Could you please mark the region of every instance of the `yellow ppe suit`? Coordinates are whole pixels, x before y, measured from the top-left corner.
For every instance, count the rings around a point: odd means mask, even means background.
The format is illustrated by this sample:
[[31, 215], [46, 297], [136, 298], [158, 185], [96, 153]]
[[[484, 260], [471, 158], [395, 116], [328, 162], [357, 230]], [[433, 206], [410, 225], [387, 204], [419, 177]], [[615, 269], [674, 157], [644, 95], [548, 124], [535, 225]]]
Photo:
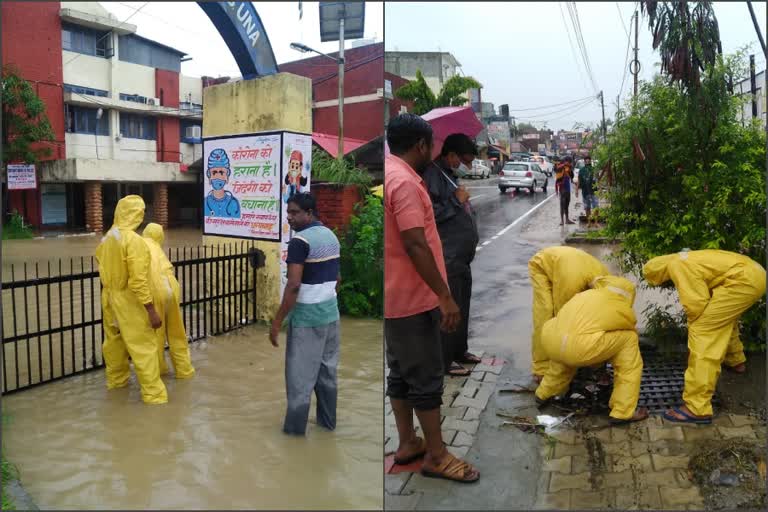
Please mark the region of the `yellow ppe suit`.
[[167, 392], [159, 374], [155, 333], [151, 326], [145, 305], [153, 303], [150, 279], [151, 256], [146, 243], [135, 231], [143, 221], [145, 206], [143, 199], [136, 195], [129, 195], [118, 202], [115, 212], [113, 225], [96, 249], [96, 258], [98, 262], [100, 279], [103, 287], [102, 292], [103, 327], [104, 331], [103, 355], [106, 367], [107, 388], [111, 389], [126, 386], [130, 375], [128, 356], [132, 359], [141, 389], [142, 398], [145, 403], [158, 404], [167, 403]]
[[614, 383], [609, 405], [611, 409], [610, 416], [620, 420], [630, 419], [635, 413], [639, 396], [643, 364], [639, 349], [639, 340], [636, 328], [636, 319], [633, 309], [636, 288], [631, 282], [621, 277], [603, 276], [593, 280], [593, 289], [576, 294], [559, 312], [555, 317], [544, 324], [541, 335], [542, 348], [549, 359], [549, 366], [535, 394], [542, 401], [566, 392], [579, 367], [586, 367], [610, 362], [614, 370]]
[[180, 305], [181, 295], [180, 285], [174, 274], [173, 267], [162, 248], [164, 237], [163, 227], [158, 224], [149, 223], [143, 231], [143, 237], [150, 250], [152, 262], [152, 291], [156, 310], [163, 321], [162, 327], [155, 331], [158, 350], [158, 360], [161, 374], [167, 374], [168, 368], [165, 358], [165, 347], [167, 339], [171, 359], [177, 379], [191, 378], [196, 373], [191, 363], [191, 358]]
[[764, 295], [766, 290], [766, 272], [762, 266], [747, 256], [720, 250], [689, 251], [653, 258], [643, 266], [643, 275], [650, 285], [656, 286], [671, 280], [675, 286], [688, 320], [688, 340], [689, 356], [685, 379], [683, 399], [689, 410], [697, 416], [709, 416], [713, 414], [711, 400], [721, 369], [721, 365], [736, 366], [746, 361], [739, 335], [739, 317]]
[[544, 375], [548, 366], [548, 360], [541, 347], [541, 330], [546, 321], [554, 317], [573, 296], [588, 289], [590, 282], [597, 277], [610, 274], [607, 268], [598, 260], [584, 251], [566, 246], [556, 246], [544, 249], [533, 256], [528, 263], [529, 274], [533, 291], [532, 374], [540, 376]]

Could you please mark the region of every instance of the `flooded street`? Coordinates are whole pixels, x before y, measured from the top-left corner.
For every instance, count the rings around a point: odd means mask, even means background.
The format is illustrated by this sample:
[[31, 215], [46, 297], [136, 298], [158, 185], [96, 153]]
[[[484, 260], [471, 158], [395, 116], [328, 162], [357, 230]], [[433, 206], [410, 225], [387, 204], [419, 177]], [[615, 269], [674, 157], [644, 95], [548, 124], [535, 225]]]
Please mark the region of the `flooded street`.
[[383, 506], [381, 486], [383, 424], [381, 420], [383, 396], [382, 327], [380, 321], [343, 319], [342, 332], [337, 431], [328, 432], [315, 425], [313, 408], [306, 438], [288, 437], [281, 430], [285, 406], [284, 367], [284, 333], [278, 350], [269, 345], [267, 328], [253, 325], [233, 333], [192, 344], [192, 357], [198, 375], [188, 382], [165, 377], [170, 403], [160, 406], [142, 405], [134, 376], [129, 388], [107, 392], [102, 370], [3, 397], [3, 411], [11, 418], [3, 430], [3, 452], [19, 468], [21, 481], [41, 509], [379, 509]]

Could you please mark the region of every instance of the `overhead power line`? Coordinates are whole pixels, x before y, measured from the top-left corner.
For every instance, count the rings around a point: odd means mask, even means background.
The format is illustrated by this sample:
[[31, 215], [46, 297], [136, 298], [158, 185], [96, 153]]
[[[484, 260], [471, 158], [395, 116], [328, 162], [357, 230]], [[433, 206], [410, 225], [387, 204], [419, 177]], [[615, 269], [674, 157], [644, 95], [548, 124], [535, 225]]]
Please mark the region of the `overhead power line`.
[[622, 14], [620, 9], [619, 2], [615, 2], [616, 7], [625, 33], [629, 39], [630, 33], [630, 31], [628, 30]]
[[[576, 112], [596, 101], [596, 98], [593, 97], [576, 105], [573, 105], [561, 110], [550, 112], [542, 116], [533, 116], [522, 118], [516, 117], [517, 120], [526, 121], [547, 122], [559, 119]], [[554, 114], [561, 114], [561, 115], [553, 118], [549, 117]], [[540, 119], [545, 116], [548, 119]]]
[[631, 30], [627, 35], [627, 45], [625, 59], [622, 76], [622, 80], [618, 96], [620, 98], [623, 91], [624, 83], [625, 85], [626, 78], [629, 73], [629, 59], [631, 43]]
[[512, 112], [532, 111], [537, 110], [542, 110], [550, 108], [576, 103], [589, 99], [594, 97], [591, 95], [586, 97], [557, 104], [548, 105], [544, 106], [527, 108], [519, 109], [508, 109]]
[[[586, 72], [582, 73], [582, 66], [580, 65], [580, 61], [576, 54], [576, 53], [569, 29], [562, 6], [562, 2], [558, 2], [564, 27], [566, 31], [573, 60], [575, 63], [577, 68], [580, 72], [580, 74], [583, 80], [585, 73]], [[584, 84], [589, 88], [588, 84]]]
[[566, 3], [573, 26], [576, 38], [585, 66], [595, 94], [599, 91], [599, 88], [594, 77], [585, 43], [583, 37], [583, 33], [578, 15], [578, 11], [575, 2]]

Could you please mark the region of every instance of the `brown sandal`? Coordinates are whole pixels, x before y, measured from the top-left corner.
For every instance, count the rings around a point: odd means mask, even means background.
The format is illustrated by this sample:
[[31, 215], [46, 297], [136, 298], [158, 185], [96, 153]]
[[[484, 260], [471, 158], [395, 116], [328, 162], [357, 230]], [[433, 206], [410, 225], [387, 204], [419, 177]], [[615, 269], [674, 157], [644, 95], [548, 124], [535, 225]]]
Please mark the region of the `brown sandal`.
[[419, 442], [420, 449], [416, 452], [404, 458], [399, 460], [396, 458], [394, 458], [394, 463], [398, 465], [407, 465], [413, 462], [422, 457], [426, 454], [426, 444], [425, 440], [419, 437], [415, 437]]
[[[422, 468], [421, 473], [424, 477], [443, 479], [461, 483], [473, 483], [478, 481], [480, 477], [479, 472], [472, 466], [468, 463], [457, 458], [448, 451], [442, 463], [438, 466], [437, 471], [430, 471]], [[475, 478], [468, 478], [468, 475], [472, 475], [473, 469], [476, 474]]]

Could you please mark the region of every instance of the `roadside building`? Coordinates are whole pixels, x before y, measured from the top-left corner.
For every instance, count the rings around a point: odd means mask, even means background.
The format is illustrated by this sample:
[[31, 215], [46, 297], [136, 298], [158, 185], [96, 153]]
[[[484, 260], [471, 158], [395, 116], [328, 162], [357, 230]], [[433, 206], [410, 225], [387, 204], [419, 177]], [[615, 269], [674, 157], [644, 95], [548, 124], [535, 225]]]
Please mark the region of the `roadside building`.
[[97, 2], [26, 2], [6, 1], [2, 4], [2, 63], [13, 65], [24, 79], [30, 82], [44, 102], [55, 136], [50, 157], [38, 166], [38, 186], [36, 190], [10, 191], [4, 213], [15, 210], [23, 214], [27, 222], [38, 227], [101, 232], [110, 225], [117, 200], [128, 194], [141, 194], [147, 203], [147, 217], [163, 225], [198, 224], [200, 217], [200, 176], [187, 172], [188, 166], [202, 155], [202, 82], [200, 78], [183, 76], [180, 72], [184, 52], [137, 35], [137, 25], [120, 22]]
[[[734, 94], [745, 99], [739, 114], [739, 118], [743, 125], [749, 124], [753, 120], [751, 80], [752, 79], [748, 78], [740, 82], [734, 84]], [[762, 119], [762, 125], [766, 125], [766, 96], [765, 92], [766, 78], [766, 70], [756, 73], [755, 79], [757, 112], [757, 118]]]
[[385, 55], [385, 71], [410, 81], [415, 79], [417, 70], [421, 71], [427, 84], [435, 94], [439, 92], [446, 81], [457, 74], [461, 66], [457, 59], [449, 52], [414, 52], [388, 51]]

